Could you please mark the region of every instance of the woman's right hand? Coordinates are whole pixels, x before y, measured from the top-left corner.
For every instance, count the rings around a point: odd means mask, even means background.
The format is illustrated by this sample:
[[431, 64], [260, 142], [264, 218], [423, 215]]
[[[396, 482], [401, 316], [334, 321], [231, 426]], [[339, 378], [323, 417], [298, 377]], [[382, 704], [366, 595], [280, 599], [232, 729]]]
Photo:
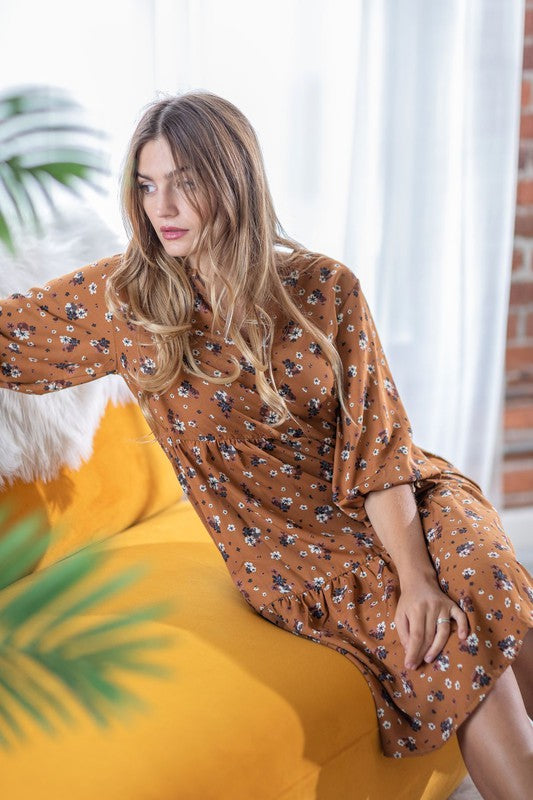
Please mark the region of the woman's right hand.
[[[446, 594], [442, 591], [435, 580], [429, 576], [415, 580], [402, 586], [395, 616], [395, 624], [400, 640], [405, 651], [405, 668], [415, 670], [422, 662], [431, 663], [444, 647], [450, 635], [452, 627], [452, 619], [456, 622], [459, 639], [463, 640], [467, 638], [469, 630], [468, 618], [459, 606]], [[438, 619], [445, 619], [451, 621], [437, 623]]]

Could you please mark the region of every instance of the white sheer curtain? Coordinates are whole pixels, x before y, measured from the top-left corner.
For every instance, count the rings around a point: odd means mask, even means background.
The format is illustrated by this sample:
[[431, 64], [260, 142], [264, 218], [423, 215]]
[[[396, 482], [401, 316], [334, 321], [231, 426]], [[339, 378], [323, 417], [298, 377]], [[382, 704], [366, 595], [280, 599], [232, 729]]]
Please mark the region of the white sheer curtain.
[[124, 240], [117, 204], [117, 179], [127, 140], [142, 107], [161, 93], [205, 88], [229, 98], [248, 115], [259, 135], [278, 216], [288, 233], [308, 246], [345, 262], [361, 279], [396, 382], [412, 422], [415, 442], [449, 459], [479, 482], [494, 504], [500, 505], [499, 468], [506, 326], [512, 252], [518, 141], [524, 1], [501, 0], [336, 0], [327, 4], [316, 0], [272, 0], [267, 4], [233, 0], [96, 0], [84, 6], [81, 20], [78, 5], [56, 0], [40, 6], [26, 0], [3, 4], [4, 25], [0, 27], [0, 70], [3, 85], [37, 81], [67, 86], [87, 107], [97, 125], [109, 130], [112, 168], [108, 198], [91, 197], [91, 204]]
[[453, 461], [480, 483], [496, 505], [501, 506], [500, 470], [506, 328], [513, 244], [523, 36], [523, 2], [509, 4], [502, 0], [433, 3], [405, 0], [399, 3], [365, 3], [362, 8], [362, 37], [356, 46], [361, 64], [354, 109], [356, 119], [351, 160], [351, 192], [343, 251], [348, 262], [356, 265], [366, 284], [397, 382], [412, 421], [416, 441]]
[[263, 5], [238, 1], [195, 0], [179, 3], [162, 0], [154, 5], [156, 25], [155, 86], [166, 91], [205, 87], [228, 97], [250, 116], [260, 136], [276, 205], [282, 224], [299, 240], [348, 264], [359, 276], [370, 303], [398, 387], [412, 421], [415, 441], [452, 461], [479, 482], [495, 504], [501, 505], [499, 478], [506, 327], [513, 242], [524, 15], [523, 2], [509, 3], [505, 0], [457, 0], [444, 3], [419, 0], [361, 0], [357, 2], [273, 2]]

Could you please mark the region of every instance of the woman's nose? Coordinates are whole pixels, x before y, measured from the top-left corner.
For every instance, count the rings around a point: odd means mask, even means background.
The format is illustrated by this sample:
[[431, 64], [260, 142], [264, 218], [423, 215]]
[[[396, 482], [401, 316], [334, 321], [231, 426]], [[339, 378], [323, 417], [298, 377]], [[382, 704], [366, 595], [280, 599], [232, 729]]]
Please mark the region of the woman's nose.
[[168, 189], [166, 190], [160, 190], [157, 207], [157, 212], [159, 216], [167, 216], [170, 214], [175, 214], [178, 209], [177, 199], [176, 199], [175, 193]]

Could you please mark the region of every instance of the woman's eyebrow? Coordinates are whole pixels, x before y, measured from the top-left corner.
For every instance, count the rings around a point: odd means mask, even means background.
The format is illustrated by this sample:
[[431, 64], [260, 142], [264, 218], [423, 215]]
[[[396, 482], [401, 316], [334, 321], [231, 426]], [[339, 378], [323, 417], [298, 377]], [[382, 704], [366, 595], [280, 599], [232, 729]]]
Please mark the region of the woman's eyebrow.
[[[184, 166], [173, 170], [165, 175], [164, 174], [164, 178], [170, 179], [172, 177], [176, 174], [180, 172], [186, 171], [190, 168], [188, 166]], [[135, 176], [138, 178], [143, 178], [149, 180], [153, 180], [148, 175], [144, 175], [137, 171]]]

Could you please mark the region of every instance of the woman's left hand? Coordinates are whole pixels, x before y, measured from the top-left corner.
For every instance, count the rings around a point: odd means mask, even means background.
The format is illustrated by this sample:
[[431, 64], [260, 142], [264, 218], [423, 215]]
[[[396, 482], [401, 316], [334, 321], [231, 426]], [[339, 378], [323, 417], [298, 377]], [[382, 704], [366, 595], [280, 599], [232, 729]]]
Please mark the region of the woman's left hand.
[[[452, 618], [457, 624], [459, 638], [464, 640], [468, 635], [468, 618], [461, 608], [443, 592], [433, 578], [418, 578], [402, 586], [395, 616], [395, 625], [406, 654], [404, 666], [408, 669], [416, 669], [423, 660], [429, 664], [439, 654], [449, 638]], [[451, 621], [436, 624], [438, 619], [446, 619]]]

